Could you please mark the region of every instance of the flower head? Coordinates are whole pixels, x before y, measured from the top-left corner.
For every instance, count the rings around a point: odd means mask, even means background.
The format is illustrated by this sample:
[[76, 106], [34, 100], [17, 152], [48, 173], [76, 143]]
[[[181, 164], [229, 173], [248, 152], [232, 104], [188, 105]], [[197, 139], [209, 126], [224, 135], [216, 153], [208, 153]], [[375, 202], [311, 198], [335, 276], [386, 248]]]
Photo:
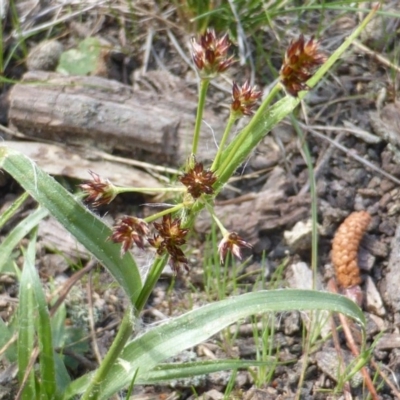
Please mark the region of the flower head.
[[261, 91], [257, 91], [255, 86], [251, 87], [249, 82], [247, 80], [241, 87], [235, 82], [233, 82], [232, 91], [232, 96], [233, 100], [231, 106], [231, 111], [235, 113], [239, 117], [243, 115], [252, 115], [253, 111], [252, 110], [255, 105], [257, 101], [261, 96]]
[[169, 252], [170, 256], [170, 261], [173, 271], [177, 272], [183, 269], [187, 271], [189, 270], [188, 265], [188, 261], [183, 252], [180, 248], [175, 246], [176, 247], [171, 248]]
[[202, 78], [211, 78], [224, 71], [231, 66], [234, 61], [233, 58], [228, 56], [228, 51], [230, 47], [230, 42], [226, 34], [218, 39], [213, 29], [208, 29], [200, 38], [198, 42], [194, 39], [192, 39], [192, 48], [193, 50], [192, 54], [193, 60]]
[[241, 254], [241, 248], [245, 247], [249, 248], [253, 247], [249, 243], [244, 240], [235, 232], [228, 232], [224, 237], [220, 243], [218, 247], [218, 251], [220, 255], [220, 262], [223, 263], [228, 251], [231, 251], [233, 255], [237, 257], [240, 261], [242, 259]]
[[92, 171], [89, 171], [93, 179], [79, 186], [84, 192], [86, 196], [85, 201], [92, 204], [95, 208], [101, 205], [109, 204], [116, 196], [115, 186], [108, 180], [103, 179], [97, 174]]
[[136, 244], [139, 248], [143, 249], [146, 237], [149, 235], [149, 228], [147, 224], [144, 220], [135, 217], [129, 216], [123, 216], [117, 223], [113, 228], [112, 234], [110, 238], [114, 243], [121, 243], [121, 257], [131, 248], [133, 244]]
[[286, 52], [283, 64], [280, 71], [280, 79], [287, 92], [293, 96], [296, 97], [301, 90], [308, 90], [309, 88], [306, 83], [312, 76], [316, 68], [327, 60], [327, 56], [318, 50], [319, 44], [312, 36], [307, 42], [302, 34], [298, 39], [291, 42]]
[[193, 168], [179, 178], [180, 182], [186, 186], [188, 193], [190, 193], [194, 199], [198, 198], [203, 194], [213, 194], [214, 192], [212, 185], [216, 182], [217, 178], [212, 171], [204, 171], [203, 163], [198, 163], [196, 162]]
[[181, 221], [179, 218], [172, 220], [171, 215], [169, 214], [163, 216], [162, 222], [153, 224], [158, 232], [153, 238], [148, 239], [150, 245], [156, 248], [157, 254], [161, 255], [167, 252], [169, 253], [172, 267], [175, 272], [179, 271], [181, 268], [188, 269], [187, 265], [188, 261], [180, 247], [181, 246], [186, 243], [185, 237], [188, 232], [188, 229], [182, 229], [180, 226]]

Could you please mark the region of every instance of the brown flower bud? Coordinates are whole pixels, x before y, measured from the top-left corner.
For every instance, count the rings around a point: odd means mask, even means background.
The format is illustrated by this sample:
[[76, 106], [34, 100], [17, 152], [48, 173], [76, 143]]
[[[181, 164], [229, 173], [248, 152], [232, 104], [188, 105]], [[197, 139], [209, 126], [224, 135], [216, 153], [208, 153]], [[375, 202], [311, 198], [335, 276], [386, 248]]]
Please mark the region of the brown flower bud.
[[309, 89], [306, 83], [313, 75], [316, 68], [324, 63], [327, 58], [324, 54], [319, 51], [318, 47], [318, 42], [312, 36], [309, 40], [305, 40], [304, 36], [300, 35], [298, 39], [291, 42], [285, 54], [284, 60], [280, 72], [280, 79], [287, 92], [292, 96], [297, 97], [299, 91]]
[[152, 223], [158, 232], [153, 238], [148, 239], [149, 244], [155, 248], [159, 256], [163, 255], [166, 251], [170, 256], [170, 264], [176, 274], [180, 269], [188, 270], [188, 261], [180, 247], [186, 242], [185, 237], [188, 232], [188, 229], [181, 229], [181, 222], [180, 218], [172, 219], [171, 214], [163, 215], [163, 219], [161, 223]]
[[241, 254], [241, 248], [252, 248], [251, 244], [247, 242], [235, 232], [228, 232], [224, 237], [220, 243], [218, 247], [218, 251], [220, 256], [220, 261], [222, 265], [225, 259], [228, 252], [229, 251], [236, 257], [240, 260], [242, 259]]
[[192, 39], [192, 46], [193, 50], [192, 54], [193, 60], [202, 78], [211, 79], [231, 66], [234, 61], [233, 58], [228, 56], [228, 52], [230, 47], [230, 43], [227, 34], [219, 38], [213, 29], [208, 29], [204, 34], [200, 36], [199, 41]]
[[79, 185], [82, 190], [86, 196], [85, 201], [92, 204], [95, 208], [102, 205], [109, 204], [116, 196], [116, 189], [108, 179], [103, 179], [97, 174], [92, 171], [89, 171], [92, 177], [92, 180], [86, 182], [86, 183]]
[[203, 194], [207, 194], [209, 195], [214, 193], [213, 184], [216, 182], [217, 178], [212, 171], [204, 170], [203, 164], [196, 162], [193, 168], [191, 168], [188, 172], [184, 174], [179, 178], [180, 182], [186, 186], [188, 193], [190, 193], [194, 199], [198, 198]]
[[344, 288], [348, 288], [357, 285], [361, 283], [360, 271], [357, 258], [359, 245], [364, 234], [371, 220], [371, 217], [369, 213], [365, 211], [361, 211], [357, 212], [354, 212], [347, 217], [337, 230], [332, 243], [332, 252], [331, 256], [333, 265], [335, 269], [338, 285]]
[[124, 216], [119, 219], [115, 226], [113, 228], [112, 234], [110, 238], [114, 243], [121, 243], [121, 257], [131, 248], [133, 244], [136, 244], [139, 248], [143, 249], [146, 237], [149, 233], [149, 229], [147, 223], [143, 220], [135, 217], [129, 216]]
[[257, 91], [256, 87], [251, 87], [249, 82], [247, 80], [241, 87], [235, 82], [233, 82], [232, 91], [232, 96], [231, 111], [238, 117], [245, 115], [252, 115], [254, 106], [255, 106], [257, 101], [262, 95], [261, 91]]

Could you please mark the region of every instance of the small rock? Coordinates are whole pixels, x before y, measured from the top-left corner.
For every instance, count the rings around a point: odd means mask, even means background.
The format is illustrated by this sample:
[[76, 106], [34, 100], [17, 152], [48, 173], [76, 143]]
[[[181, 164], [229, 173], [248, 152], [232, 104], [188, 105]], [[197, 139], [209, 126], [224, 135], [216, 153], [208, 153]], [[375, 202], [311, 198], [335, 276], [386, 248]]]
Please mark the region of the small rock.
[[208, 391], [201, 396], [200, 395], [199, 400], [221, 400], [224, 398], [224, 394], [220, 392], [215, 389], [212, 389]]
[[61, 55], [63, 51], [63, 45], [59, 41], [55, 40], [46, 40], [33, 47], [29, 53], [27, 59], [27, 64], [28, 70], [54, 71], [58, 64]]
[[307, 222], [301, 221], [297, 222], [292, 229], [292, 230], [284, 232], [284, 237], [288, 246], [289, 246], [292, 252], [294, 252], [297, 250], [308, 250], [311, 246], [312, 221], [310, 218]]
[[382, 299], [371, 277], [367, 276], [365, 280], [365, 306], [366, 310], [370, 312], [379, 316], [385, 316], [386, 312], [385, 308], [384, 308]]
[[287, 335], [291, 336], [296, 333], [299, 332], [300, 328], [300, 317], [299, 312], [295, 311], [294, 311], [285, 316], [284, 323], [284, 331], [285, 335]]
[[367, 334], [367, 337], [373, 337], [381, 332], [385, 331], [387, 328], [387, 324], [384, 319], [381, 318], [374, 314], [366, 313], [365, 314], [367, 322], [366, 330]]
[[[319, 368], [327, 375], [332, 379], [337, 382], [342, 375], [341, 368], [345, 369], [350, 363], [354, 362], [354, 358], [349, 351], [342, 350], [345, 366], [342, 361], [339, 357], [337, 351], [333, 348], [326, 347], [321, 351], [317, 352], [315, 356], [316, 362]], [[351, 386], [355, 388], [360, 386], [364, 381], [362, 376], [360, 372], [356, 372], [352, 377], [350, 381]]]
[[382, 335], [377, 344], [376, 343], [376, 348], [379, 350], [388, 350], [398, 348], [400, 348], [400, 334], [396, 333], [388, 333], [383, 335]]

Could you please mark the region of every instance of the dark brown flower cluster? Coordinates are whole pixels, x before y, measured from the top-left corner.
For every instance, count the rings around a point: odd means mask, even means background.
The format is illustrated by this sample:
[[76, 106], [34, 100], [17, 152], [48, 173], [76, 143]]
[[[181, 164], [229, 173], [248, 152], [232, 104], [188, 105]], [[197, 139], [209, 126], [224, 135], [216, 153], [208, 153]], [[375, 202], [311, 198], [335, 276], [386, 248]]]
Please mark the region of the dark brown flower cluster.
[[133, 244], [137, 244], [136, 245], [143, 250], [145, 241], [150, 232], [147, 224], [144, 220], [130, 216], [123, 216], [117, 223], [113, 228], [111, 239], [114, 243], [121, 243], [121, 257], [131, 248]]
[[92, 171], [89, 171], [93, 179], [79, 186], [84, 192], [86, 196], [85, 201], [92, 204], [95, 207], [108, 204], [116, 197], [116, 193], [115, 188], [110, 181], [102, 178], [97, 174]]
[[321, 65], [326, 61], [327, 57], [318, 50], [319, 44], [312, 36], [307, 42], [302, 34], [301, 35], [298, 39], [291, 42], [286, 52], [283, 64], [280, 71], [280, 79], [287, 92], [292, 96], [297, 97], [299, 91], [309, 89], [306, 83], [312, 76], [316, 68]]
[[199, 198], [203, 194], [214, 194], [213, 184], [216, 182], [217, 178], [213, 172], [209, 170], [205, 171], [202, 163], [196, 162], [193, 168], [179, 178], [180, 182], [187, 187], [187, 190], [192, 196], [195, 199]]
[[233, 58], [228, 56], [228, 52], [231, 43], [228, 38], [227, 34], [219, 38], [216, 35], [214, 29], [209, 29], [202, 35], [201, 35], [198, 42], [194, 39], [192, 41], [192, 57], [201, 77], [209, 79], [224, 71], [232, 65], [234, 61]]
[[235, 82], [233, 82], [232, 91], [232, 96], [233, 100], [231, 106], [231, 111], [234, 112], [237, 117], [241, 117], [243, 115], [253, 115], [253, 109], [256, 104], [257, 100], [261, 97], [261, 92], [256, 90], [256, 87], [251, 87], [249, 82], [247, 80], [241, 87]]
[[235, 232], [228, 232], [218, 246], [219, 256], [220, 254], [220, 259], [221, 265], [225, 259], [228, 252], [229, 251], [240, 260], [242, 259], [241, 254], [241, 248], [250, 248], [252, 247], [249, 243], [244, 240]]
[[181, 268], [188, 270], [188, 261], [183, 252], [181, 246], [186, 243], [185, 237], [189, 230], [181, 228], [181, 220], [178, 218], [172, 220], [172, 218], [170, 214], [163, 216], [162, 222], [153, 224], [158, 232], [154, 237], [148, 240], [153, 247], [157, 249], [157, 254], [161, 255], [168, 251], [170, 257], [171, 265], [174, 271], [178, 273]]
[[113, 228], [112, 234], [110, 238], [114, 243], [121, 243], [121, 257], [135, 244], [143, 250], [146, 239], [157, 251], [157, 255], [163, 255], [166, 251], [170, 256], [171, 266], [176, 273], [182, 268], [188, 270], [188, 261], [183, 252], [181, 246], [186, 243], [185, 237], [189, 229], [182, 229], [180, 225], [181, 219], [173, 219], [169, 214], [164, 216], [162, 222], [153, 224], [158, 233], [153, 236], [153, 238], [148, 238], [150, 232], [148, 225], [144, 220], [130, 216], [125, 216], [121, 218]]

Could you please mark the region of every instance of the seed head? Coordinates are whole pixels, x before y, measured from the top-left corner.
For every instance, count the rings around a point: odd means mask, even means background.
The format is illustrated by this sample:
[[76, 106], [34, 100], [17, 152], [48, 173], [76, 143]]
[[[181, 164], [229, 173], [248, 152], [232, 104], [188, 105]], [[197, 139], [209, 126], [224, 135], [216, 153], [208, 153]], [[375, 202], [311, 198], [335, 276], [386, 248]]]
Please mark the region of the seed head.
[[213, 29], [208, 29], [204, 34], [200, 36], [199, 41], [192, 39], [192, 57], [201, 77], [210, 79], [229, 68], [234, 61], [233, 58], [228, 56], [228, 51], [230, 47], [230, 42], [227, 34], [219, 38], [218, 39]]
[[92, 171], [89, 171], [93, 179], [86, 182], [86, 183], [79, 185], [79, 186], [84, 192], [86, 196], [85, 201], [92, 204], [95, 208], [101, 205], [109, 204], [117, 195], [115, 186], [107, 179], [103, 179], [97, 174]]
[[332, 244], [332, 251], [331, 256], [333, 265], [335, 269], [338, 284], [343, 288], [349, 288], [360, 284], [361, 280], [360, 269], [358, 263], [358, 249], [363, 236], [369, 225], [371, 220], [370, 214], [366, 211], [358, 211], [350, 214], [339, 227], [335, 234]]
[[117, 224], [113, 227], [113, 231], [111, 236], [111, 240], [115, 243], [121, 243], [121, 257], [132, 247], [133, 243], [137, 245], [139, 248], [143, 249], [146, 237], [149, 235], [149, 228], [147, 224], [144, 220], [135, 217], [129, 216], [124, 216], [118, 220]]
[[171, 215], [169, 214], [163, 216], [162, 222], [153, 224], [158, 232], [153, 238], [148, 239], [150, 245], [156, 248], [157, 254], [161, 255], [168, 251], [170, 257], [171, 265], [174, 271], [178, 272], [181, 268], [188, 269], [188, 261], [180, 247], [181, 246], [186, 243], [185, 237], [188, 232], [188, 229], [182, 229], [180, 226], [181, 221], [179, 218], [172, 220]]
[[296, 98], [300, 90], [310, 90], [306, 83], [312, 76], [318, 66], [323, 64], [328, 57], [318, 50], [319, 44], [312, 36], [307, 42], [302, 34], [298, 39], [291, 42], [286, 52], [283, 64], [280, 71], [280, 79], [287, 92]]
[[173, 247], [169, 249], [170, 259], [171, 266], [174, 272], [178, 272], [182, 269], [186, 270], [187, 271], [189, 270], [188, 265], [188, 261], [183, 252], [179, 247], [173, 246], [175, 247]]
[[257, 100], [261, 97], [261, 91], [257, 91], [255, 86], [251, 87], [249, 82], [247, 80], [241, 87], [235, 82], [233, 82], [232, 91], [232, 96], [233, 100], [231, 106], [231, 112], [240, 117], [244, 115], [253, 115], [253, 109], [256, 104]]
[[226, 257], [228, 251], [229, 251], [240, 260], [242, 259], [241, 254], [241, 248], [247, 247], [248, 248], [253, 247], [249, 243], [244, 240], [235, 232], [228, 232], [224, 237], [220, 243], [218, 247], [218, 251], [220, 255], [220, 261], [222, 265]]
[[180, 182], [187, 187], [187, 190], [192, 196], [195, 199], [199, 198], [203, 194], [214, 194], [213, 184], [216, 182], [217, 178], [211, 170], [204, 171], [203, 163], [198, 163], [196, 162], [193, 168], [179, 178]]

